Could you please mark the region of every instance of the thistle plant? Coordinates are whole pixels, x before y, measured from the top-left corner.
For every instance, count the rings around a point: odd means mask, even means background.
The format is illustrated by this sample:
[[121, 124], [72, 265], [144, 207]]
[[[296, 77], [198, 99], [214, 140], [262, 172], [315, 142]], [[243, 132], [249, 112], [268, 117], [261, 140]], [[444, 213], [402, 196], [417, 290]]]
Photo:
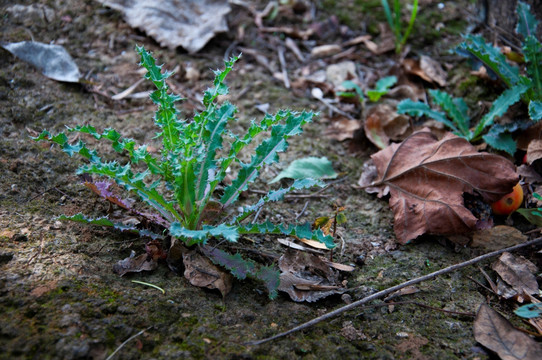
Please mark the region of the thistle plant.
[[[79, 153], [88, 162], [78, 168], [77, 173], [95, 175], [109, 179], [136, 196], [157, 213], [137, 213], [163, 228], [163, 234], [153, 234], [147, 229], [117, 223], [105, 217], [92, 219], [80, 214], [59, 217], [63, 219], [111, 227], [157, 238], [168, 235], [188, 246], [203, 246], [212, 238], [221, 238], [234, 243], [244, 234], [263, 234], [270, 233], [290, 235], [320, 241], [330, 248], [334, 248], [333, 237], [324, 235], [321, 230], [312, 230], [310, 224], [275, 225], [270, 222], [258, 223], [244, 223], [248, 218], [267, 203], [280, 200], [289, 191], [325, 185], [320, 181], [309, 179], [296, 180], [288, 187], [270, 191], [253, 205], [245, 206], [238, 212], [231, 211], [231, 207], [238, 200], [240, 193], [258, 178], [262, 167], [279, 161], [279, 153], [287, 150], [289, 138], [302, 132], [302, 126], [312, 121], [314, 113], [283, 110], [274, 115], [266, 114], [260, 122], [252, 121], [245, 134], [238, 135], [229, 130], [228, 124], [236, 120], [237, 107], [227, 101], [219, 103], [218, 96], [229, 94], [225, 79], [239, 57], [233, 58], [226, 62], [224, 70], [216, 70], [213, 85], [204, 92], [203, 103], [205, 110], [195, 114], [192, 120], [180, 119], [175, 104], [182, 98], [171, 93], [166, 81], [172, 74], [156, 64], [151, 54], [142, 47], [137, 47], [142, 66], [147, 70], [145, 77], [153, 83], [157, 89], [149, 97], [159, 107], [153, 120], [159, 131], [155, 136], [163, 142], [159, 156], [151, 154], [146, 145], [137, 145], [134, 140], [122, 137], [115, 129], [107, 128], [101, 132], [89, 125], [77, 126], [55, 135], [45, 130], [34, 140], [47, 140], [58, 145], [69, 157]], [[227, 268], [238, 277], [253, 276], [266, 281], [271, 296], [276, 295], [277, 278], [269, 279], [269, 272], [258, 271], [251, 261], [241, 259], [239, 254], [231, 255], [215, 248], [201, 251], [215, 262]], [[100, 141], [109, 141], [114, 151], [126, 155], [125, 163], [103, 161], [95, 150], [91, 149], [81, 140], [71, 144], [66, 133], [88, 134]], [[250, 161], [246, 163], [239, 159], [240, 151], [254, 141], [258, 134], [269, 134], [256, 147]], [[95, 184], [91, 186], [95, 192], [126, 209], [121, 200], [106, 193], [107, 186]], [[220, 187], [229, 169], [236, 163], [239, 170], [230, 185]]]

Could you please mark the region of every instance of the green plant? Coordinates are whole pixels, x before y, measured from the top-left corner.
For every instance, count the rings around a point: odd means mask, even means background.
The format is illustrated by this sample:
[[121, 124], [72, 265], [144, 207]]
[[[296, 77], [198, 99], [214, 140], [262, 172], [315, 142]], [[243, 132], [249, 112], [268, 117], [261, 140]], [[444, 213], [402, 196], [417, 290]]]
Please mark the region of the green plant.
[[529, 5], [519, 1], [517, 6], [518, 22], [515, 32], [523, 38], [522, 49], [522, 57], [525, 63], [525, 75], [521, 75], [519, 67], [508, 63], [505, 56], [501, 53], [500, 49], [487, 44], [481, 36], [469, 35], [465, 36], [465, 41], [459, 45], [458, 50], [461, 53], [467, 53], [481, 61], [484, 65], [493, 72], [510, 88], [520, 93], [523, 101], [527, 104], [530, 118], [534, 121], [539, 121], [542, 117], [542, 45], [536, 37], [537, 22], [534, 16], [531, 14]]
[[[454, 98], [444, 91], [429, 89], [429, 94], [433, 105], [440, 107], [445, 113], [434, 109], [422, 102], [415, 102], [409, 99], [402, 100], [398, 105], [397, 110], [399, 114], [408, 114], [412, 116], [420, 116], [424, 115], [442, 123], [448, 127], [457, 135], [471, 142], [475, 142], [483, 139], [487, 144], [496, 149], [505, 151], [512, 155], [516, 152], [516, 144], [510, 133], [520, 128], [522, 124], [514, 123], [506, 125], [494, 124], [495, 118], [503, 115], [511, 105], [520, 100], [521, 93], [526, 90], [527, 85], [518, 85], [503, 92], [493, 103], [490, 109], [479, 121], [473, 129], [470, 128], [471, 124], [471, 120], [468, 114], [468, 108], [465, 102], [462, 98]], [[484, 134], [485, 128], [489, 128], [488, 132]]]
[[[263, 166], [278, 162], [278, 154], [288, 148], [287, 140], [292, 136], [300, 134], [303, 126], [312, 120], [314, 113], [282, 110], [275, 115], [268, 114], [259, 122], [253, 121], [242, 137], [228, 130], [227, 124], [235, 119], [237, 108], [227, 101], [219, 104], [217, 97], [228, 93], [228, 86], [223, 82], [238, 58], [233, 58], [225, 63], [225, 70], [216, 70], [213, 86], [204, 92], [203, 103], [205, 110], [195, 114], [191, 121], [177, 118], [179, 113], [175, 106], [180, 97], [170, 93], [166, 80], [171, 74], [155, 64], [155, 58], [142, 47], [136, 47], [141, 59], [141, 64], [147, 71], [145, 77], [158, 88], [149, 96], [158, 107], [154, 120], [160, 132], [155, 136], [163, 141], [160, 156], [152, 155], [145, 145], [138, 146], [134, 140], [123, 137], [111, 127], [99, 133], [94, 127], [87, 125], [67, 129], [68, 133], [88, 134], [99, 140], [109, 140], [114, 151], [127, 155], [127, 162], [123, 165], [116, 161], [110, 162], [104, 161], [81, 140], [72, 144], [64, 132], [53, 136], [45, 129], [35, 140], [47, 140], [60, 146], [70, 157], [77, 153], [87, 159], [88, 163], [79, 167], [77, 174], [93, 174], [110, 179], [126, 190], [138, 196], [142, 201], [155, 210], [159, 214], [136, 213], [161, 226], [165, 232], [189, 246], [205, 245], [209, 238], [223, 238], [234, 243], [242, 234], [278, 233], [317, 240], [333, 249], [334, 245], [332, 236], [326, 236], [319, 230], [312, 230], [309, 223], [288, 226], [263, 223], [242, 224], [244, 220], [267, 203], [280, 200], [288, 191], [324, 185], [320, 181], [309, 179], [296, 180], [288, 187], [268, 192], [256, 204], [244, 207], [239, 214], [227, 213], [228, 209], [258, 176]], [[258, 270], [253, 262], [241, 258], [238, 254], [232, 255], [215, 248], [202, 250], [211, 260], [231, 270], [233, 274], [240, 278], [252, 276], [265, 281], [272, 296], [276, 295], [278, 276], [275, 272]], [[60, 216], [61, 219], [112, 227], [151, 236], [149, 230], [144, 231], [137, 227], [115, 223], [107, 218], [90, 219], [81, 214], [70, 216]], [[242, 162], [237, 155], [261, 133], [270, 134], [256, 147], [249, 163]], [[103, 197], [134, 213], [123, 201], [109, 193], [108, 185], [103, 183], [93, 183], [91, 188]], [[217, 191], [229, 168], [236, 163], [239, 169], [236, 178], [221, 191]], [[227, 145], [224, 138], [231, 139]], [[162, 234], [154, 234], [155, 239]]]
[[[542, 207], [537, 207], [539, 208], [521, 208], [516, 211], [523, 216], [531, 223], [539, 227], [542, 226]], [[538, 200], [538, 201], [542, 201], [542, 196], [535, 192], [536, 193], [533, 193], [534, 198]]]
[[[383, 95], [387, 94], [389, 90], [397, 81], [397, 76], [388, 76], [378, 80], [375, 85], [375, 89], [369, 89], [366, 94], [371, 102], [377, 102]], [[342, 92], [338, 92], [337, 96], [338, 95], [344, 97], [357, 97], [360, 103], [364, 101], [365, 97], [360, 87], [354, 82], [350, 80], [346, 80], [341, 84], [347, 91]]]
[[453, 98], [443, 91], [431, 90], [429, 92], [433, 104], [439, 106], [445, 113], [433, 109], [426, 104], [409, 100], [402, 100], [398, 106], [398, 112], [418, 116], [425, 115], [445, 124], [456, 134], [472, 142], [483, 140], [489, 145], [497, 150], [501, 150], [513, 155], [516, 150], [516, 144], [511, 134], [515, 130], [528, 128], [532, 122], [519, 120], [506, 125], [494, 124], [495, 118], [502, 116], [508, 109], [512, 105], [520, 100], [527, 104], [529, 116], [532, 121], [539, 121], [542, 117], [542, 44], [535, 38], [537, 22], [529, 10], [529, 6], [520, 1], [517, 10], [519, 20], [516, 30], [524, 39], [522, 50], [526, 66], [525, 75], [521, 75], [518, 67], [508, 63], [505, 56], [497, 48], [487, 44], [481, 36], [469, 35], [464, 37], [466, 41], [460, 44], [456, 50], [461, 54], [468, 54], [479, 60], [491, 71], [501, 78], [508, 88], [493, 103], [489, 111], [478, 122], [475, 127], [471, 129], [471, 120], [468, 116], [468, 109], [463, 99], [459, 98]]
[[406, 43], [406, 41], [412, 30], [417, 15], [418, 7], [418, 0], [414, 0], [412, 5], [412, 9], [409, 22], [406, 29], [403, 34], [402, 32], [401, 11], [401, 0], [393, 0], [393, 14], [389, 5], [388, 0], [381, 0], [383, 6], [387, 21], [394, 35], [395, 39], [396, 53], [400, 53], [403, 47]]

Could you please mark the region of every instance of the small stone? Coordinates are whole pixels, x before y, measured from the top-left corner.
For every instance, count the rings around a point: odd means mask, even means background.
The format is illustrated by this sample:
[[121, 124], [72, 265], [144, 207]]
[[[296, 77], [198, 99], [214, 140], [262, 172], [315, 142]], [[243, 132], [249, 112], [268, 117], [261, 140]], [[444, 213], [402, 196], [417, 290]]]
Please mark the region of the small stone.
[[63, 225], [61, 221], [57, 220], [58, 221], [55, 221], [51, 228], [53, 230], [59, 230], [63, 228]]

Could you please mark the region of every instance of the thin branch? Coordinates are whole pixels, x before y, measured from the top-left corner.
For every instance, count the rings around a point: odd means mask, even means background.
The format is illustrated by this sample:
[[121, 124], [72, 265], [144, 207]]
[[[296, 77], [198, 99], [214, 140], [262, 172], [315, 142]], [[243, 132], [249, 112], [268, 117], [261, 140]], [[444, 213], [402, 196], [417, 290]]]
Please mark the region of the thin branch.
[[467, 266], [475, 264], [505, 252], [510, 252], [525, 247], [542, 243], [542, 236], [533, 240], [507, 248], [491, 252], [461, 263], [453, 265], [423, 276], [407, 281], [403, 283], [381, 291], [349, 304], [295, 327], [291, 329], [268, 338], [247, 342], [246, 345], [258, 345], [293, 333], [302, 330], [306, 329], [316, 324], [364, 304], [387, 295], [408, 286], [414, 285], [434, 278], [438, 276], [458, 270]]

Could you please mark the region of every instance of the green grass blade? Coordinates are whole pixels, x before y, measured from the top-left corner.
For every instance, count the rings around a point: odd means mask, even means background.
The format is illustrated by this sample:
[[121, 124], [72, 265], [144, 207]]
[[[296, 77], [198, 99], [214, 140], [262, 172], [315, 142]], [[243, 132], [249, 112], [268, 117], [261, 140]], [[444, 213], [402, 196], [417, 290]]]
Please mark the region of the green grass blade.
[[542, 100], [542, 44], [533, 36], [528, 36], [525, 41], [523, 48], [524, 55], [527, 63], [527, 72], [532, 82], [532, 88], [529, 94], [529, 100]]
[[418, 0], [414, 0], [413, 4], [413, 8], [411, 14], [408, 26], [400, 42], [401, 47], [405, 45], [407, 40], [411, 33], [415, 22], [418, 10]]

